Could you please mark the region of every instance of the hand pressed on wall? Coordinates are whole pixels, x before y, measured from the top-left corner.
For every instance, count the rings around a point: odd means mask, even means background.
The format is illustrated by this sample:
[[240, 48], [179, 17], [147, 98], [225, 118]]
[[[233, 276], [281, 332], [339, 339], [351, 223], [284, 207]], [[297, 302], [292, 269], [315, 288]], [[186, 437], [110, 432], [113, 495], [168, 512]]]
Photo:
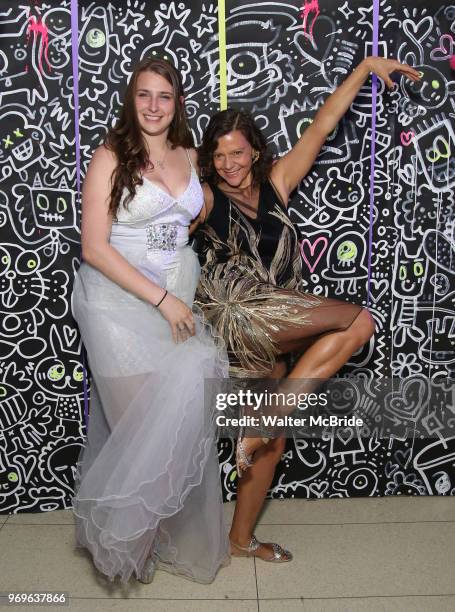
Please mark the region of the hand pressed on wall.
[[415, 82], [420, 80], [421, 76], [419, 72], [407, 64], [401, 63], [394, 59], [389, 59], [381, 57], [370, 56], [370, 57], [365, 58], [364, 63], [371, 72], [375, 74], [384, 81], [389, 90], [393, 88], [394, 84], [389, 75], [393, 72], [397, 71], [398, 72]]

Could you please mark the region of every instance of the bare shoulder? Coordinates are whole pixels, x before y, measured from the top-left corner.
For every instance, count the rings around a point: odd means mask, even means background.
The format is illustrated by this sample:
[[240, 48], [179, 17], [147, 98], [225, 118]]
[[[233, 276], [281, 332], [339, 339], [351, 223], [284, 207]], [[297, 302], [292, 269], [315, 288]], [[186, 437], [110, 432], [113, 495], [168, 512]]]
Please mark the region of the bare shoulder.
[[100, 170], [112, 171], [116, 166], [118, 162], [115, 154], [103, 144], [96, 148], [93, 154], [90, 162], [90, 166]]
[[93, 197], [96, 201], [100, 200], [106, 200], [110, 193], [113, 184], [111, 184], [113, 173], [118, 163], [115, 154], [103, 145], [100, 145], [94, 152], [90, 161], [84, 181], [83, 186], [83, 192], [86, 200]]
[[92, 180], [94, 176], [101, 176], [110, 177], [112, 174], [118, 163], [116, 155], [104, 145], [99, 145], [94, 151], [87, 170], [86, 179]]

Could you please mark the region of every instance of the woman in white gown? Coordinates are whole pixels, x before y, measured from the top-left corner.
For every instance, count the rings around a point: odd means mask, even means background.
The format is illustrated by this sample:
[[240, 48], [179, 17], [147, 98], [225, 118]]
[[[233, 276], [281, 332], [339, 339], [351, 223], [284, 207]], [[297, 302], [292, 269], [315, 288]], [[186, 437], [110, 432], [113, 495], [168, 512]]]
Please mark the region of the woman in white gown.
[[112, 581], [118, 576], [123, 583], [133, 575], [142, 582], [151, 582], [155, 568], [165, 569], [203, 583], [212, 582], [220, 566], [229, 562], [229, 544], [224, 524], [214, 422], [214, 405], [204, 379], [221, 379], [229, 375], [225, 349], [215, 341], [192, 305], [199, 276], [198, 257], [188, 245], [188, 226], [202, 207], [203, 195], [193, 163], [192, 137], [185, 118], [181, 77], [171, 65], [161, 59], [145, 59], [136, 67], [129, 82], [120, 119], [93, 156], [83, 186], [82, 244], [83, 260], [75, 281], [72, 306], [87, 352], [92, 378], [90, 410], [87, 439], [77, 465], [73, 509], [75, 516], [77, 545], [89, 549], [96, 567]]

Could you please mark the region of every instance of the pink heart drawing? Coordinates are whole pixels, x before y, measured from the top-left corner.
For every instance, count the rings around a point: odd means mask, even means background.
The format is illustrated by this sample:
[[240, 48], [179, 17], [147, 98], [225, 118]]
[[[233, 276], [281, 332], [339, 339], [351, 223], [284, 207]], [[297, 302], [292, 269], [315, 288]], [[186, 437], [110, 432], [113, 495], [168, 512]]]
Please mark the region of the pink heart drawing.
[[[311, 244], [310, 240], [306, 238], [302, 240], [300, 244], [300, 248], [301, 254], [311, 273], [314, 271], [319, 261], [326, 250], [328, 245], [328, 241], [327, 237], [323, 236], [319, 236], [314, 242], [315, 243]], [[318, 244], [321, 244], [316, 255], [315, 254]], [[307, 258], [306, 250], [309, 250], [309, 255]], [[310, 258], [313, 259], [313, 263], [310, 263]]]
[[444, 34], [440, 37], [439, 46], [431, 51], [430, 56], [433, 61], [443, 61], [449, 59], [453, 55], [454, 51], [454, 40], [451, 34]]
[[409, 146], [414, 138], [415, 134], [412, 130], [407, 132], [401, 132], [400, 135], [400, 139], [403, 146]]

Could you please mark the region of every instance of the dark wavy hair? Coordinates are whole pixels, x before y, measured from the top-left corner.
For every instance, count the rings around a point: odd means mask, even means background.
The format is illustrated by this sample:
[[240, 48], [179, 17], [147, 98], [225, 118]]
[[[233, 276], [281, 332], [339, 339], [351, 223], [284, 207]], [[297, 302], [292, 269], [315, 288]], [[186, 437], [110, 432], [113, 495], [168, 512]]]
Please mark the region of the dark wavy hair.
[[259, 158], [252, 166], [253, 184], [257, 185], [268, 178], [273, 162], [273, 158], [264, 136], [250, 113], [230, 108], [219, 112], [212, 116], [204, 133], [201, 144], [198, 149], [199, 163], [203, 180], [209, 182], [216, 183], [221, 180], [214, 166], [213, 155], [218, 145], [219, 138], [235, 130], [239, 130], [255, 150], [259, 152]]
[[187, 148], [194, 147], [194, 140], [186, 118], [184, 107], [180, 99], [183, 94], [183, 88], [180, 74], [169, 62], [160, 58], [145, 58], [136, 65], [126, 89], [123, 104], [118, 121], [114, 127], [109, 130], [104, 140], [105, 146], [115, 154], [118, 162], [112, 174], [109, 211], [115, 219], [125, 186], [129, 192], [123, 203], [127, 207], [135, 195], [136, 185], [144, 183], [141, 174], [146, 165], [149, 158], [149, 153], [140, 128], [135, 105], [135, 95], [138, 76], [141, 72], [150, 71], [163, 77], [172, 85], [175, 104], [175, 115], [169, 128], [168, 137], [172, 148], [179, 146]]

